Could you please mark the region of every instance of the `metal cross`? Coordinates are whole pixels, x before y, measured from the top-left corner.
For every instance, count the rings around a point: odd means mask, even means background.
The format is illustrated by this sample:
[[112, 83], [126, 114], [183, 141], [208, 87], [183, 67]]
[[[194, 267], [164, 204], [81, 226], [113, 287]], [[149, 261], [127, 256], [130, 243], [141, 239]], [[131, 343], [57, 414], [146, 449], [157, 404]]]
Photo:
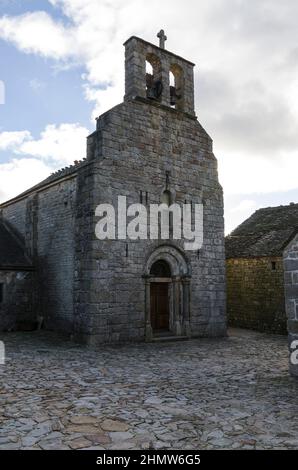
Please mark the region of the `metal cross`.
[[166, 37], [165, 33], [163, 29], [157, 34], [157, 36], [159, 39], [159, 44], [160, 42], [159, 46], [160, 48], [165, 49], [165, 42], [167, 39], [167, 35]]

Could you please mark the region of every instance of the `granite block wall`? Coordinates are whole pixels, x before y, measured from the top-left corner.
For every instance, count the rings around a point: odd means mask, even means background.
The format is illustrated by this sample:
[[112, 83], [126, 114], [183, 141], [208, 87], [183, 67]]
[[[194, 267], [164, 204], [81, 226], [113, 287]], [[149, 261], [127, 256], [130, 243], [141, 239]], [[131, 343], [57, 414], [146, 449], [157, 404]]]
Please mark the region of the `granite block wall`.
[[28, 254], [31, 258], [36, 269], [35, 286], [37, 293], [36, 303], [34, 304], [35, 314], [44, 318], [43, 324], [46, 328], [62, 330], [68, 332], [72, 332], [73, 326], [73, 301], [74, 255], [75, 221], [76, 179], [75, 173], [72, 177], [58, 181], [54, 184], [42, 187], [38, 190], [33, 191], [27, 195], [2, 205], [2, 215], [22, 237]]
[[274, 333], [286, 334], [287, 329], [286, 322], [286, 316], [284, 302], [284, 294], [283, 265], [282, 258], [278, 257], [270, 258], [248, 258], [228, 259], [226, 263], [227, 269], [227, 309], [228, 321], [230, 326], [245, 328], [261, 331], [266, 331]]
[[179, 203], [190, 202], [204, 204], [204, 244], [202, 250], [184, 252], [184, 240], [168, 242], [183, 252], [191, 275], [190, 287], [191, 293], [191, 328], [193, 336], [224, 335], [226, 330], [225, 305], [225, 271], [223, 206], [222, 189], [218, 183], [217, 163], [212, 151], [212, 141], [198, 122], [183, 113], [135, 100], [128, 100], [101, 116], [97, 122], [97, 131], [88, 138], [88, 158], [91, 165], [78, 173], [77, 225], [78, 237], [76, 245], [76, 336], [83, 338], [89, 337], [88, 342], [143, 340], [145, 328], [145, 286], [143, 276], [147, 259], [154, 250], [166, 242], [155, 240], [111, 240], [101, 241], [96, 239], [95, 227], [98, 220], [95, 216], [96, 206], [102, 203], [111, 203], [117, 208], [117, 196], [127, 196], [127, 205], [140, 202], [140, 194], [147, 194], [147, 204], [160, 203], [162, 194], [167, 184], [174, 201]]

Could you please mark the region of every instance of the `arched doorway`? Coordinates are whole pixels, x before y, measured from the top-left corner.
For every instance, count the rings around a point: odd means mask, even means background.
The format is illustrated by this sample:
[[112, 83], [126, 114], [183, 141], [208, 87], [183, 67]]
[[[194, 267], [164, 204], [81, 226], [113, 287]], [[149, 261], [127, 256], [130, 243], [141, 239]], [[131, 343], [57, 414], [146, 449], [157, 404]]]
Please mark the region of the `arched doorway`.
[[147, 260], [143, 277], [145, 281], [145, 337], [147, 341], [151, 340], [153, 336], [158, 336], [162, 333], [168, 332], [172, 335], [179, 336], [190, 336], [190, 277], [189, 266], [184, 253], [181, 249], [171, 245], [166, 244], [160, 246], [153, 251]]
[[157, 260], [152, 266], [150, 270], [150, 276], [153, 280], [150, 284], [150, 310], [151, 326], [154, 334], [160, 334], [170, 330], [170, 298], [169, 285], [171, 282], [171, 272], [170, 267], [165, 260]]

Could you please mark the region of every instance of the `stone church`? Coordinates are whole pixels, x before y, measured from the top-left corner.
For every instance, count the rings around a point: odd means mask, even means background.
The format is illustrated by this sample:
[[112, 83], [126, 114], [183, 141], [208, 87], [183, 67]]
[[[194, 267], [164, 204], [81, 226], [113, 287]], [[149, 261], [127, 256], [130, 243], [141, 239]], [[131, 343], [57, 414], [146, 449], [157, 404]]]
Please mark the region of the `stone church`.
[[[187, 60], [165, 49], [165, 36], [162, 30], [158, 35], [160, 42], [158, 47], [136, 36], [125, 41], [125, 92], [124, 101], [97, 118], [96, 130], [87, 139], [87, 157], [55, 173], [39, 184], [0, 206], [0, 329], [5, 330], [44, 328], [69, 333], [74, 340], [94, 345], [107, 342], [155, 340], [156, 338], [221, 336], [226, 334], [225, 301], [225, 272], [223, 194], [218, 180], [217, 161], [212, 150], [212, 141], [197, 119], [194, 107], [194, 64]], [[162, 201], [203, 205], [203, 244], [201, 249], [185, 251], [183, 239], [132, 240], [128, 239], [100, 240], [95, 237], [96, 207], [103, 202], [117, 207], [117, 196], [127, 196], [127, 203], [158, 204]]]

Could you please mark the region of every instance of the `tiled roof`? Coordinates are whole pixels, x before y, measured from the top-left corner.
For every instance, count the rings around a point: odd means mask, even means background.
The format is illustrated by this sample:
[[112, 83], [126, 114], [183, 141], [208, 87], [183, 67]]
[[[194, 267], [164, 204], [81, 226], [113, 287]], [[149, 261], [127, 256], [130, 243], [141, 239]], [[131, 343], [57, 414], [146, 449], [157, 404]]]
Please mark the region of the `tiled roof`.
[[298, 204], [292, 204], [285, 206], [271, 207], [258, 210], [249, 218], [239, 226], [227, 237], [225, 242], [226, 250], [226, 258], [272, 256], [281, 256], [285, 247], [298, 231]]

